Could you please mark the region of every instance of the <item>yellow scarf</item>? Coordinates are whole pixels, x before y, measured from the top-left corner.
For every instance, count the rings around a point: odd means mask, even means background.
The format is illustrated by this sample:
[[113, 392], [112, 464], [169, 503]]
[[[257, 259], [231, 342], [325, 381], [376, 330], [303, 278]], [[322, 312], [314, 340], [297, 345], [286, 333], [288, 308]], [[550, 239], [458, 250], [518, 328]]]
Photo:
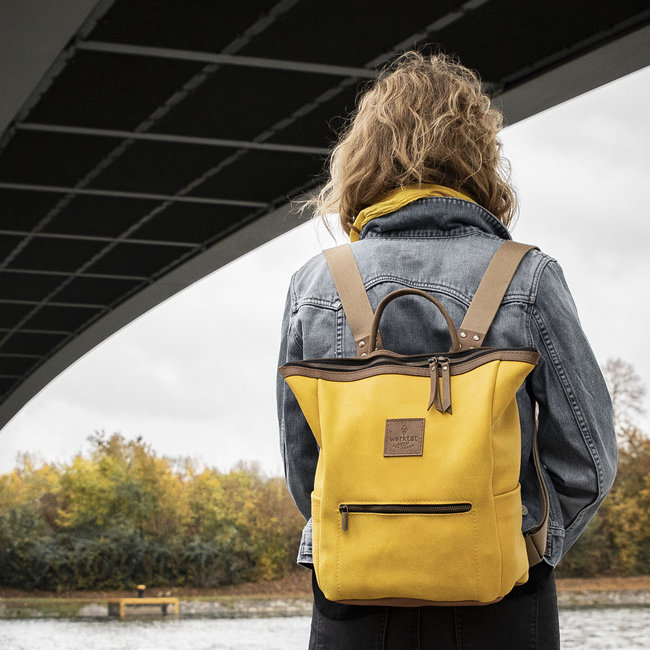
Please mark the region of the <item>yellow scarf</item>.
[[471, 198], [462, 193], [442, 185], [430, 184], [411, 184], [391, 191], [382, 196], [380, 200], [359, 212], [350, 230], [350, 238], [353, 242], [358, 240], [360, 232], [368, 222], [376, 218], [395, 211], [416, 200], [424, 197], [437, 196], [454, 198], [474, 202]]

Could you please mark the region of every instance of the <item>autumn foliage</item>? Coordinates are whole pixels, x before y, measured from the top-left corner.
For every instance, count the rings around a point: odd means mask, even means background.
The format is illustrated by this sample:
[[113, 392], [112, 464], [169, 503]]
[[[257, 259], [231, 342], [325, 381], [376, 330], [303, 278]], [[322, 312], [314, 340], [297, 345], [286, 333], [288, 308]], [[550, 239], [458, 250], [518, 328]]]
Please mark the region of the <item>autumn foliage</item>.
[[128, 441], [118, 434], [107, 437], [98, 433], [90, 438], [90, 456], [79, 455], [65, 465], [36, 464], [26, 455], [13, 472], [0, 477], [0, 585], [12, 587], [55, 590], [80, 589], [129, 589], [142, 582], [153, 587], [182, 585], [206, 587], [280, 577], [295, 567], [295, 557], [303, 521], [287, 492], [283, 479], [265, 477], [253, 466], [240, 465], [228, 473], [206, 468], [198, 470], [190, 461], [175, 462], [157, 456], [151, 448], [140, 440]]

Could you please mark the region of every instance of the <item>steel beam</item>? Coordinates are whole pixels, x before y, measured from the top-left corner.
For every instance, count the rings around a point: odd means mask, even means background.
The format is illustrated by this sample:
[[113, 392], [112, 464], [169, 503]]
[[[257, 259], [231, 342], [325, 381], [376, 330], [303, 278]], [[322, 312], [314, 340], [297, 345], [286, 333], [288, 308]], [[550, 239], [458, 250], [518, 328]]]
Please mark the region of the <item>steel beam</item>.
[[[202, 244], [199, 242], [195, 243], [159, 240], [151, 240], [101, 236], [71, 234], [46, 232], [42, 231], [23, 231], [7, 229], [0, 229], [0, 235], [6, 235], [56, 239], [96, 241], [107, 242], [114, 242], [132, 244], [154, 245], [192, 248], [196, 248]], [[1, 269], [1, 273], [8, 269]], [[77, 274], [70, 273], [72, 276]]]
[[138, 56], [171, 59], [202, 63], [260, 68], [345, 77], [354, 77], [372, 79], [378, 77], [378, 72], [368, 68], [285, 60], [218, 53], [203, 52], [166, 48], [142, 46], [95, 41], [77, 41], [76, 49], [81, 50]]
[[[28, 328], [21, 328], [20, 331], [21, 334], [27, 333], [28, 334], [37, 334], [60, 335], [70, 335], [74, 333], [73, 331], [59, 330], [42, 329]], [[12, 332], [14, 328], [0, 328], [0, 332]]]
[[126, 131], [61, 125], [22, 122], [14, 125], [17, 130], [103, 137], [131, 140], [137, 140], [205, 146], [292, 153], [310, 155], [326, 155], [330, 152], [327, 148], [304, 146], [278, 143], [258, 142], [217, 138], [210, 138], [158, 133]]
[[147, 276], [123, 275], [118, 274], [98, 273], [79, 273], [72, 271], [65, 271], [38, 269], [32, 269], [12, 267], [13, 268], [5, 268], [0, 271], [0, 275], [6, 273], [61, 276], [66, 277], [71, 276], [95, 279], [110, 279], [136, 281], [144, 282], [151, 279]]
[[220, 205], [243, 207], [261, 208], [266, 207], [267, 203], [251, 201], [188, 196], [180, 196], [124, 191], [55, 186], [35, 184], [0, 182], [0, 189], [4, 189], [56, 193], [77, 195], [100, 196], [119, 198], [149, 200], [159, 202], [197, 203], [197, 204]]
[[[59, 302], [38, 300], [8, 299], [0, 298], [0, 304], [14, 304], [33, 305], [52, 306], [59, 307], [78, 308], [101, 309], [106, 309], [108, 305], [104, 304], [78, 303], [66, 302]], [[7, 331], [13, 331], [12, 329]]]

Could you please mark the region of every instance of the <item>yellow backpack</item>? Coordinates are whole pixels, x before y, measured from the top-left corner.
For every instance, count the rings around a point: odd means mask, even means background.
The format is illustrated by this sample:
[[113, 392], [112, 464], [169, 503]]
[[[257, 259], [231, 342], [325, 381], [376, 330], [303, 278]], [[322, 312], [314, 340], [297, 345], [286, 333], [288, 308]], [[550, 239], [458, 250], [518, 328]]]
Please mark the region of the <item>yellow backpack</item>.
[[[497, 602], [515, 586], [528, 580], [528, 567], [541, 561], [545, 548], [549, 497], [541, 475], [535, 431], [533, 451], [540, 487], [543, 521], [527, 535], [522, 534], [522, 507], [519, 479], [521, 455], [520, 424], [515, 394], [540, 357], [534, 349], [488, 348], [481, 346], [520, 260], [532, 247], [506, 240], [493, 257], [458, 332], [440, 301], [418, 289], [401, 289], [386, 295], [373, 315], [350, 245], [324, 251], [356, 345], [358, 357], [295, 361], [279, 369], [293, 391], [320, 448], [312, 495], [313, 559], [318, 585], [328, 599], [348, 604], [407, 606], [481, 604]], [[406, 356], [382, 349], [378, 326], [386, 305], [402, 295], [419, 295], [434, 303], [446, 319], [453, 346], [450, 351]]]

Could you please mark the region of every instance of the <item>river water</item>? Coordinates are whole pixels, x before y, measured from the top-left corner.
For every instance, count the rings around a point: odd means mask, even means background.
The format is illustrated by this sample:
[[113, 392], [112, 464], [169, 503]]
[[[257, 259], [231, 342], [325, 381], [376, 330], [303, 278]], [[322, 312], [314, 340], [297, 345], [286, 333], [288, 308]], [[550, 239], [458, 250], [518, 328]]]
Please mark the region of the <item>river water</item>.
[[[0, 650], [258, 650], [299, 650], [307, 648], [309, 632], [309, 617], [285, 617], [281, 618], [232, 619], [166, 619], [121, 621], [113, 619], [8, 619], [0, 620]], [[560, 616], [563, 650], [630, 650], [640, 648], [650, 649], [650, 608], [560, 609]]]

